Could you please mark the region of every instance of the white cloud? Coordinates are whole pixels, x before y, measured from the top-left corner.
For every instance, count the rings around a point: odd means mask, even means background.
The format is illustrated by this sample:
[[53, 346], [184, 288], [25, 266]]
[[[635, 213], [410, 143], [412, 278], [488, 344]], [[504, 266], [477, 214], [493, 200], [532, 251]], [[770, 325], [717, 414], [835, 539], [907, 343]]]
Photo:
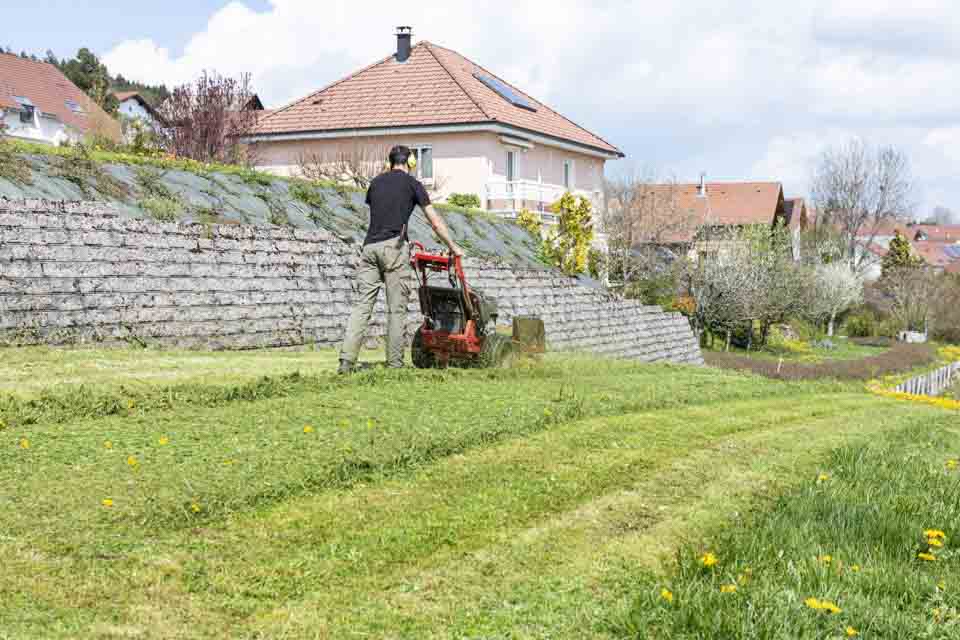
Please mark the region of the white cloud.
[[[960, 174], [956, 142], [936, 142], [960, 125], [960, 39], [960, 15], [949, 0], [919, 0], [908, 5], [893, 0], [811, 1], [785, 5], [754, 0], [728, 5], [714, 1], [642, 3], [625, 0], [532, 0], [493, 11], [467, 0], [409, 3], [369, 0], [361, 5], [340, 0], [272, 0], [268, 9], [259, 12], [236, 0], [213, 13], [204, 29], [192, 36], [182, 51], [171, 51], [150, 40], [122, 41], [103, 57], [110, 69], [134, 79], [172, 84], [187, 82], [205, 68], [233, 75], [247, 70], [268, 107], [283, 104], [392, 53], [394, 26], [411, 23], [416, 37], [456, 49], [624, 148], [635, 165], [660, 165], [690, 178], [706, 167], [713, 176], [778, 178], [803, 193], [810, 158], [839, 136], [862, 135], [879, 144], [896, 142], [918, 158], [917, 167], [940, 173], [939, 194], [944, 173]], [[952, 197], [960, 209], [960, 185], [954, 185]]]

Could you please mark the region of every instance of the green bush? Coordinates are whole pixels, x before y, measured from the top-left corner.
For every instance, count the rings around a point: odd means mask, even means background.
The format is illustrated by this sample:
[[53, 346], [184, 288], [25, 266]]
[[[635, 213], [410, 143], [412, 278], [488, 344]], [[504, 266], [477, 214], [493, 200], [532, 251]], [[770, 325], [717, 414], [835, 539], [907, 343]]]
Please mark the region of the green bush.
[[447, 198], [447, 202], [451, 205], [468, 208], [481, 208], [481, 202], [479, 196], [475, 194], [469, 194], [453, 193]]
[[181, 207], [177, 201], [167, 198], [153, 196], [144, 199], [140, 202], [140, 206], [155, 220], [159, 222], [176, 222], [179, 218], [179, 214]]
[[871, 312], [867, 310], [862, 310], [850, 315], [845, 322], [845, 330], [848, 337], [857, 337], [864, 338], [877, 336], [877, 321], [875, 315]]
[[[802, 339], [792, 339], [785, 336], [778, 327], [773, 327], [770, 330], [765, 348], [769, 352], [780, 355], [805, 355], [811, 353], [811, 348], [809, 344]], [[799, 331], [798, 334], [803, 335]]]

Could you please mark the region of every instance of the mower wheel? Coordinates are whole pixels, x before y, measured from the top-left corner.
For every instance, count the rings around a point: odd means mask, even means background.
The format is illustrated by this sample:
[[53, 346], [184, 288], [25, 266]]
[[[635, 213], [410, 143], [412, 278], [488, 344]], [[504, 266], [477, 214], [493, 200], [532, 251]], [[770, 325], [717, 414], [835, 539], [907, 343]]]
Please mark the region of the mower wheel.
[[480, 366], [488, 368], [507, 367], [513, 361], [514, 351], [513, 341], [511, 337], [495, 333], [485, 336], [479, 359]]
[[414, 334], [411, 349], [411, 358], [415, 367], [423, 369], [436, 367], [436, 359], [434, 354], [423, 347], [423, 336], [419, 327]]

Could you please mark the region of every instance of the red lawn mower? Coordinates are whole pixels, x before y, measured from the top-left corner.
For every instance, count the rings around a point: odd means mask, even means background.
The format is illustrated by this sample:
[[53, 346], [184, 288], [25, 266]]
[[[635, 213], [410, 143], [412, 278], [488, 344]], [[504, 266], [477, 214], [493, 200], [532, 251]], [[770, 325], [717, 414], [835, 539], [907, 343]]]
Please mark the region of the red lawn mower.
[[[411, 263], [419, 281], [419, 302], [424, 319], [414, 336], [412, 344], [412, 361], [417, 368], [443, 367], [453, 364], [495, 367], [509, 364], [517, 351], [542, 352], [544, 343], [543, 321], [532, 318], [515, 318], [513, 325], [513, 337], [496, 333], [498, 312], [496, 302], [468, 286], [460, 256], [427, 253], [422, 243], [414, 242], [412, 246]], [[429, 273], [447, 273], [448, 286], [437, 286], [429, 283]]]

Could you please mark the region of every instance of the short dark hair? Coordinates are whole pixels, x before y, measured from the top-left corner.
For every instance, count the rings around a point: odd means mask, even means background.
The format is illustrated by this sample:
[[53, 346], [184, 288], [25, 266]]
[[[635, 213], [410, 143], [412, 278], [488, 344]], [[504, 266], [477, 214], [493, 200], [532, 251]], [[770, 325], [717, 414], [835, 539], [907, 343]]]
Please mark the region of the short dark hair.
[[388, 156], [391, 167], [406, 166], [409, 158], [412, 152], [408, 147], [401, 145], [397, 145], [391, 149]]

